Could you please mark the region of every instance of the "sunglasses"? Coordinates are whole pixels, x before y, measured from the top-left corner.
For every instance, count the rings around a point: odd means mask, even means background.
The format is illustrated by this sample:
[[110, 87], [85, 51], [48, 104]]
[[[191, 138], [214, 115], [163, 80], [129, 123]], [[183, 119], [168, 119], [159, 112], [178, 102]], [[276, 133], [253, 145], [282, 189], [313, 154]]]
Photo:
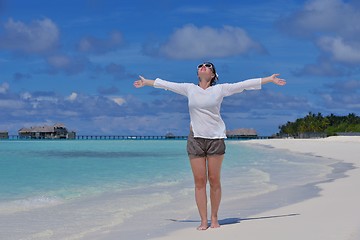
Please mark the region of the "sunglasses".
[[204, 64], [199, 64], [198, 67], [199, 70], [202, 66], [204, 66], [208, 68], [212, 68], [213, 67], [212, 64], [208, 63], [202, 63]]

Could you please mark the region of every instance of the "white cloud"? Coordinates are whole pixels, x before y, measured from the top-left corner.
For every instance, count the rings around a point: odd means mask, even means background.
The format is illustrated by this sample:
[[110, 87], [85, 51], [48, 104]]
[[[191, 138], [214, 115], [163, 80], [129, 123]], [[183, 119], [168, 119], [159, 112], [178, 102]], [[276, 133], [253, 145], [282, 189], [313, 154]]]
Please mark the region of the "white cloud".
[[179, 113], [167, 114], [169, 113], [158, 113], [156, 116], [152, 115], [130, 116], [108, 117], [110, 116], [101, 115], [91, 118], [91, 122], [95, 125], [94, 129], [98, 129], [101, 133], [110, 134], [118, 133], [123, 134], [144, 135], [164, 135], [170, 131], [176, 135], [184, 135], [188, 133], [189, 125], [189, 120], [184, 118], [183, 114]]
[[308, 64], [306, 65], [301, 69], [294, 71], [295, 76], [304, 76], [308, 75], [313, 76], [325, 76], [334, 77], [343, 75], [344, 73], [343, 69], [337, 66], [334, 66], [330, 60], [331, 59], [325, 58], [320, 58], [322, 59], [318, 59], [318, 62], [314, 64]]
[[194, 59], [216, 57], [221, 57], [232, 56], [246, 53], [252, 50], [263, 50], [260, 44], [251, 39], [248, 35], [245, 30], [237, 27], [225, 26], [221, 29], [217, 29], [209, 27], [205, 27], [199, 28], [193, 25], [187, 25], [177, 30], [176, 30], [166, 43], [159, 48], [160, 54], [167, 57], [175, 59]]
[[124, 42], [123, 37], [121, 33], [117, 31], [113, 31], [110, 35], [108, 39], [101, 39], [94, 37], [88, 37], [81, 39], [78, 45], [78, 50], [82, 52], [103, 53], [105, 53], [113, 50], [121, 46]]
[[38, 96], [32, 99], [35, 101], [40, 102], [44, 102], [53, 103], [55, 104], [59, 102], [59, 99], [57, 97], [53, 96]]
[[10, 18], [4, 25], [4, 34], [0, 36], [0, 48], [3, 48], [16, 51], [28, 53], [40, 53], [48, 51], [53, 49], [57, 45], [59, 37], [59, 31], [57, 27], [53, 21], [47, 18], [40, 20], [33, 20], [30, 24], [26, 24], [20, 21], [15, 21]]
[[6, 94], [9, 89], [9, 84], [5, 82], [1, 84], [0, 87], [0, 94]]
[[[337, 64], [348, 65], [358, 64], [360, 61], [360, 45], [358, 40], [360, 37], [360, 24], [356, 24], [360, 21], [360, 6], [356, 1], [334, 0], [310, 0], [305, 3], [303, 7], [297, 11], [292, 13], [277, 23], [281, 29], [288, 34], [306, 38], [315, 43], [321, 52], [320, 57], [328, 63], [335, 69]], [[313, 66], [318, 68], [313, 75], [329, 75], [329, 68], [325, 68], [323, 74], [321, 68], [325, 66], [324, 63], [319, 62]], [[308, 71], [310, 65], [307, 65]]]
[[346, 2], [342, 0], [311, 0], [306, 2], [303, 8], [287, 17], [282, 19], [279, 23], [283, 30], [290, 33], [302, 36], [313, 36], [317, 37], [319, 33], [334, 34], [342, 36], [355, 37], [354, 34], [360, 34], [360, 25], [355, 23], [360, 22], [360, 9], [354, 4]]
[[126, 101], [124, 98], [118, 97], [112, 97], [111, 100], [116, 103], [116, 104], [120, 106], [124, 104]]
[[329, 109], [340, 109], [345, 112], [353, 112], [358, 109], [359, 109], [360, 105], [360, 80], [344, 80], [342, 81], [335, 81], [331, 83], [325, 84], [324, 87], [314, 93], [320, 96], [323, 102], [323, 105]]
[[302, 18], [298, 18], [298, 23], [302, 25], [303, 27], [308, 28], [313, 28], [313, 29], [317, 28], [322, 30], [329, 29], [333, 29], [338, 26], [339, 22], [338, 16], [342, 11], [346, 10], [341, 0], [313, 0], [307, 2], [304, 7], [302, 14]]
[[78, 117], [79, 115], [79, 113], [74, 111], [59, 111], [58, 114], [65, 117]]
[[73, 102], [77, 99], [78, 95], [77, 93], [73, 92], [72, 91], [71, 95], [66, 98], [66, 100], [69, 100], [67, 101]]
[[59, 71], [63, 71], [69, 75], [77, 74], [83, 71], [84, 71], [85, 67], [88, 63], [88, 59], [80, 56], [69, 56], [64, 54], [60, 54], [58, 55], [54, 55], [47, 57], [47, 63], [48, 63], [50, 67], [50, 71], [58, 72]]
[[0, 108], [5, 108], [13, 110], [15, 109], [19, 109], [23, 107], [24, 107], [24, 105], [21, 101], [9, 99], [0, 99]]
[[71, 61], [69, 57], [62, 55], [55, 55], [48, 58], [48, 63], [54, 67], [59, 68], [63, 68], [67, 67], [70, 63]]
[[318, 44], [321, 49], [331, 54], [335, 60], [342, 62], [351, 63], [355, 63], [360, 62], [360, 48], [355, 46], [353, 46], [350, 44], [345, 43], [344, 39], [340, 37], [329, 37], [325, 36], [327, 37], [322, 37], [318, 40]]
[[177, 12], [189, 14], [204, 14], [214, 12], [214, 10], [212, 8], [204, 6], [205, 5], [198, 5], [196, 6], [187, 6], [181, 7], [175, 10], [177, 11]]
[[32, 97], [31, 93], [27, 92], [25, 92], [21, 94], [21, 98], [25, 100], [28, 100], [32, 98]]

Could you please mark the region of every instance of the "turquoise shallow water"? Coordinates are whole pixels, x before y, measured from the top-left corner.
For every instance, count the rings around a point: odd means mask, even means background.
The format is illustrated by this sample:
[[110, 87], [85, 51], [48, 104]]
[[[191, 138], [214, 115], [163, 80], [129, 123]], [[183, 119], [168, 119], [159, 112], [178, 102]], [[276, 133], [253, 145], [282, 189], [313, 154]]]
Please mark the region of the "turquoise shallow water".
[[[53, 239], [88, 239], [91, 234], [115, 228], [127, 236], [140, 236], [141, 229], [134, 222], [146, 221], [140, 226], [157, 229], [170, 223], [163, 220], [171, 217], [192, 218], [197, 215], [193, 194], [193, 184], [192, 175], [186, 152], [186, 141], [182, 140], [85, 140], [63, 141], [0, 141], [0, 239], [43, 239], [35, 237], [44, 235]], [[227, 211], [232, 214], [242, 209], [239, 203], [248, 198], [296, 186], [301, 186], [325, 180], [334, 169], [331, 165], [334, 161], [313, 156], [297, 155], [290, 152], [261, 147], [253, 147], [241, 144], [236, 141], [226, 140], [227, 149], [222, 171], [223, 199], [223, 213]], [[235, 209], [231, 206], [232, 201], [236, 203]], [[8, 238], [11, 234], [15, 238]]]
[[[110, 191], [118, 191], [132, 189], [154, 184], [167, 184], [182, 181], [187, 181], [192, 177], [186, 153], [186, 141], [182, 140], [85, 140], [81, 141], [0, 141], [0, 201], [7, 201], [38, 197], [54, 198], [65, 200]], [[312, 177], [319, 176], [328, 170], [319, 164], [319, 159], [314, 160], [312, 156], [298, 156], [268, 149], [255, 149], [233, 144], [236, 142], [228, 141], [226, 158], [223, 167], [223, 174], [232, 175], [243, 180], [250, 179], [261, 184], [265, 181], [280, 182], [284, 179], [289, 183]]]
[[144, 184], [148, 184], [171, 181], [181, 178], [183, 174], [187, 174], [186, 163], [186, 155], [184, 155], [184, 141], [119, 141], [12, 141], [0, 142], [0, 189], [0, 201], [4, 201], [37, 196], [57, 197], [65, 199], [84, 196], [98, 192], [135, 188]]

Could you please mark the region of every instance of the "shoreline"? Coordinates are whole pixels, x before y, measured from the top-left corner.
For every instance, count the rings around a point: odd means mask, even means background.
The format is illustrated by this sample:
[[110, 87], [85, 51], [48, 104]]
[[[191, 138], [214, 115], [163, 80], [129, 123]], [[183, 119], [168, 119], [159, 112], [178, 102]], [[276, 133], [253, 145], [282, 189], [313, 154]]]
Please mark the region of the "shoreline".
[[168, 239], [172, 240], [181, 239], [244, 239], [253, 240], [266, 239], [289, 240], [303, 239], [316, 240], [320, 239], [335, 240], [355, 240], [360, 239], [360, 217], [357, 213], [358, 205], [360, 201], [360, 189], [356, 187], [360, 180], [360, 161], [358, 156], [360, 155], [360, 137], [330, 137], [323, 139], [274, 139], [242, 141], [237, 144], [247, 144], [266, 147], [276, 148], [307, 155], [308, 154], [336, 160], [342, 163], [351, 164], [353, 168], [345, 172], [344, 176], [332, 178], [327, 181], [321, 182], [314, 185], [317, 189], [317, 193], [309, 198], [293, 203], [242, 219], [238, 219], [232, 223], [222, 222], [225, 223], [220, 229], [209, 229], [206, 231], [196, 231], [194, 227], [190, 228], [186, 228], [169, 233], [165, 236], [151, 239], [163, 240]]

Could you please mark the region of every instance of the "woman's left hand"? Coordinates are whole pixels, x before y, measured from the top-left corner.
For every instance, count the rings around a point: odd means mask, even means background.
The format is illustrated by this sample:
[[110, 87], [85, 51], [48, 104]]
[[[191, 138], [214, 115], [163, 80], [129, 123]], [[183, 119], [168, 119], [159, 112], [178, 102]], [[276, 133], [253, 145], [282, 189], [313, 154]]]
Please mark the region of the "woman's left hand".
[[286, 81], [283, 79], [277, 77], [281, 74], [274, 74], [268, 77], [270, 82], [274, 82], [273, 83], [281, 86], [286, 84]]

